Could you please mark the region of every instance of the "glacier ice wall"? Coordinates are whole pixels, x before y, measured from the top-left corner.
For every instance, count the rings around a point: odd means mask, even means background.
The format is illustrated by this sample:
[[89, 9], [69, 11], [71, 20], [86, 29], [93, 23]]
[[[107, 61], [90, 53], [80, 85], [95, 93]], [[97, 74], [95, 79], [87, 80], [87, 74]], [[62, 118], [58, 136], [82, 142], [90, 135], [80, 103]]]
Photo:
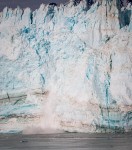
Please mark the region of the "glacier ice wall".
[[33, 12], [28, 7], [24, 10], [17, 8], [13, 10], [9, 8], [5, 8], [0, 14], [0, 132], [19, 132], [24, 131], [28, 133], [34, 131], [38, 132], [41, 128], [44, 132], [56, 129], [72, 132], [119, 132], [130, 131], [132, 128], [132, 45], [132, 26], [131, 7], [130, 3], [126, 8], [119, 9], [116, 1], [104, 1], [95, 3], [89, 10], [86, 10], [86, 6], [84, 1], [75, 7], [70, 3], [66, 6], [60, 5], [59, 7], [47, 6], [43, 4], [37, 10]]

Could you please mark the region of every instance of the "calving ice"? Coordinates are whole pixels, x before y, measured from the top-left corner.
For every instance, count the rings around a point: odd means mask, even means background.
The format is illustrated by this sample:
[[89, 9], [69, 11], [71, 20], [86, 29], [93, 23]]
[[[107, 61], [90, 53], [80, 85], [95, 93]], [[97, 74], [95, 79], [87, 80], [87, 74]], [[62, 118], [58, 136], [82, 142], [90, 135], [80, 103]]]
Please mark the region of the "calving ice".
[[29, 7], [23, 10], [18, 7], [17, 9], [5, 8], [0, 14], [0, 132], [23, 132], [25, 133], [38, 132], [42, 133], [55, 131], [84, 132], [126, 132], [132, 130], [132, 41], [132, 6], [128, 1], [124, 4], [119, 0], [107, 0], [87, 1], [77, 1], [76, 5], [73, 1], [65, 5], [46, 5], [42, 4], [39, 9], [32, 11]]

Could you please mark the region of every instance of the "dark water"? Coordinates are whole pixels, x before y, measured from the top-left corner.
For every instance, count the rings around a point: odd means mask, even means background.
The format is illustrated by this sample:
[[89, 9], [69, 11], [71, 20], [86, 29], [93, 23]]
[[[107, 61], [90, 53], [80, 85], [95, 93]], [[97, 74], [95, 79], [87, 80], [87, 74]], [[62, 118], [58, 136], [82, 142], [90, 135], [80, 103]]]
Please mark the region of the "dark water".
[[39, 135], [0, 135], [0, 150], [132, 150], [132, 135], [131, 133], [125, 134], [93, 134], [69, 133], [61, 133], [63, 134], [59, 134]]

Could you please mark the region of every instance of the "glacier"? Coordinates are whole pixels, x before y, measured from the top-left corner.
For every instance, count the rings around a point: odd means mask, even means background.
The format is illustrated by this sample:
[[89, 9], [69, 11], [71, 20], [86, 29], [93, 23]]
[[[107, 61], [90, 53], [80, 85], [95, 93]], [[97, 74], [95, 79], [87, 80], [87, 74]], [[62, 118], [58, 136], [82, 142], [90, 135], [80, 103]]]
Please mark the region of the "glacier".
[[39, 9], [32, 11], [29, 7], [23, 10], [18, 7], [14, 10], [6, 7], [0, 14], [0, 133], [45, 133], [54, 131], [63, 132], [63, 131], [74, 132], [128, 132], [132, 130], [132, 15], [132, 7], [130, 3], [125, 7], [120, 8], [117, 1], [113, 0], [104, 0], [98, 1], [88, 9], [86, 7], [86, 2], [85, 0], [75, 7], [72, 1], [68, 5], [52, 6], [42, 4]]

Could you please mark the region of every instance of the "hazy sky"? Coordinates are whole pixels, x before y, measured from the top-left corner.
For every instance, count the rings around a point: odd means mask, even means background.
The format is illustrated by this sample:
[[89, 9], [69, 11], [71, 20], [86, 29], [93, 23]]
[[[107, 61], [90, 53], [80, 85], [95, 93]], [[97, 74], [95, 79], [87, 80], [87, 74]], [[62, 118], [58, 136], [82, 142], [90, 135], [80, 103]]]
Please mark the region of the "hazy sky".
[[[22, 8], [29, 7], [33, 10], [36, 10], [34, 9], [39, 8], [40, 4], [43, 3], [47, 4], [53, 2], [58, 3], [56, 4], [65, 3], [69, 1], [70, 0], [0, 0], [0, 11], [2, 11], [4, 7], [9, 6], [7, 7], [16, 8], [18, 6], [20, 6]], [[124, 4], [125, 6], [126, 4], [125, 3], [128, 1], [131, 2], [132, 0], [122, 0], [122, 1]]]
[[0, 0], [0, 11], [2, 11], [4, 7], [9, 6], [7, 7], [16, 8], [18, 6], [20, 6], [22, 8], [29, 7], [34, 10], [35, 9], [39, 7], [41, 3], [46, 3], [47, 4], [53, 2], [57, 3], [57, 4], [61, 3], [65, 3], [69, 0]]

